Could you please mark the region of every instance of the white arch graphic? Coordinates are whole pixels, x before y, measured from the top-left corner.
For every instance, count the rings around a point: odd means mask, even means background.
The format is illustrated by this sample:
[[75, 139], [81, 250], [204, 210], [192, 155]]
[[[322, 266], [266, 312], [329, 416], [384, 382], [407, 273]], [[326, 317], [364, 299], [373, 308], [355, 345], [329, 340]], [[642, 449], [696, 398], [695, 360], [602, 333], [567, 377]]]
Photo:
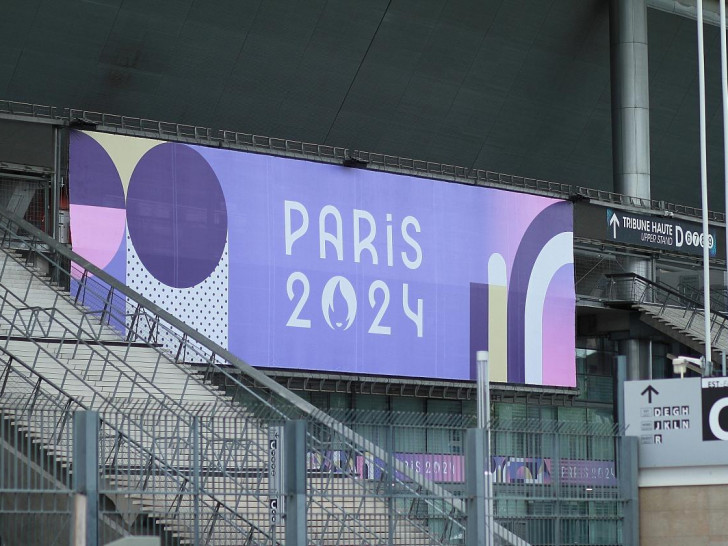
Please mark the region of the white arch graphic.
[[563, 232], [553, 237], [544, 245], [535, 262], [530, 276], [526, 298], [524, 322], [524, 345], [525, 383], [541, 384], [543, 376], [543, 309], [548, 288], [551, 281], [558, 270], [565, 265], [573, 263], [573, 232]]

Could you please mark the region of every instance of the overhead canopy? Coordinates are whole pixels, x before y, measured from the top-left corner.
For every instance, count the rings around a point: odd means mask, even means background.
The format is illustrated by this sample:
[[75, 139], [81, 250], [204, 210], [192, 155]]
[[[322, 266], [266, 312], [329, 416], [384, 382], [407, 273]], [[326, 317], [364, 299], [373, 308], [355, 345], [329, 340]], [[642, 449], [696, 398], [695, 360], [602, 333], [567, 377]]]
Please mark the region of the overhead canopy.
[[[609, 2], [602, 0], [321, 0], [295, 1], [186, 0], [132, 1], [112, 0], [70, 0], [65, 2], [5, 1], [0, 22], [0, 98], [128, 115], [329, 144], [510, 173], [597, 188], [612, 189], [609, 36]], [[652, 197], [694, 205], [699, 205], [699, 165], [696, 21], [667, 11], [669, 0], [650, 0], [648, 13], [650, 78]], [[720, 101], [719, 32], [713, 25], [706, 32], [711, 209], [723, 210], [722, 124]]]

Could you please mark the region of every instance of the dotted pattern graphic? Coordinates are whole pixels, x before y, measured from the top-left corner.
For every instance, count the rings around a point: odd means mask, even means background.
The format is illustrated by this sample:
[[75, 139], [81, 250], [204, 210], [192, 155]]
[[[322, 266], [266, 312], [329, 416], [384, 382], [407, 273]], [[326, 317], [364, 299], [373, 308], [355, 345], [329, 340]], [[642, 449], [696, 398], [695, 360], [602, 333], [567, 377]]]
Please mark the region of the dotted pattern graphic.
[[[211, 274], [199, 284], [188, 288], [178, 288], [167, 286], [156, 279], [141, 262], [127, 230], [127, 285], [134, 290], [220, 345], [224, 348], [228, 348], [228, 270], [228, 241], [226, 240], [221, 259]], [[176, 355], [178, 347], [171, 336], [161, 331], [157, 341]], [[203, 358], [193, 358], [188, 354], [186, 362], [201, 362]], [[202, 351], [203, 355], [208, 351]]]

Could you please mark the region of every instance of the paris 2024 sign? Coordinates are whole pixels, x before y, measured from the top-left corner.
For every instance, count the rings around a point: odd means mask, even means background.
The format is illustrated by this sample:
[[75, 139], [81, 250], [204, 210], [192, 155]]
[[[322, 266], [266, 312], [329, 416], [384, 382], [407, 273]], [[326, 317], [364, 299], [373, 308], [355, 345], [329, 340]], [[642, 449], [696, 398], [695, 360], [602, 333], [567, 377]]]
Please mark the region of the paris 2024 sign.
[[71, 226], [74, 250], [254, 366], [345, 373], [462, 380], [475, 379], [475, 350], [489, 350], [491, 381], [575, 387], [575, 358], [572, 206], [568, 202], [532, 195], [301, 160], [93, 132], [72, 131], [70, 154]]

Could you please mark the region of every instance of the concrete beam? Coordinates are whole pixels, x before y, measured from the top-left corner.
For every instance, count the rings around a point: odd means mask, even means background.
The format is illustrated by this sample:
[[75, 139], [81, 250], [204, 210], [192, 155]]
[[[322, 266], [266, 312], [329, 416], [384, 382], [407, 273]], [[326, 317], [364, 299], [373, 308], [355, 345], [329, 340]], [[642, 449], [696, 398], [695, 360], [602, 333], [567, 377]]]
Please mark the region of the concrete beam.
[[[647, 7], [695, 20], [697, 16], [696, 12], [697, 8], [696, 0], [647, 0]], [[719, 5], [718, 0], [704, 0], [703, 5], [703, 12], [704, 22], [712, 25], [719, 26], [720, 22], [719, 13]]]

